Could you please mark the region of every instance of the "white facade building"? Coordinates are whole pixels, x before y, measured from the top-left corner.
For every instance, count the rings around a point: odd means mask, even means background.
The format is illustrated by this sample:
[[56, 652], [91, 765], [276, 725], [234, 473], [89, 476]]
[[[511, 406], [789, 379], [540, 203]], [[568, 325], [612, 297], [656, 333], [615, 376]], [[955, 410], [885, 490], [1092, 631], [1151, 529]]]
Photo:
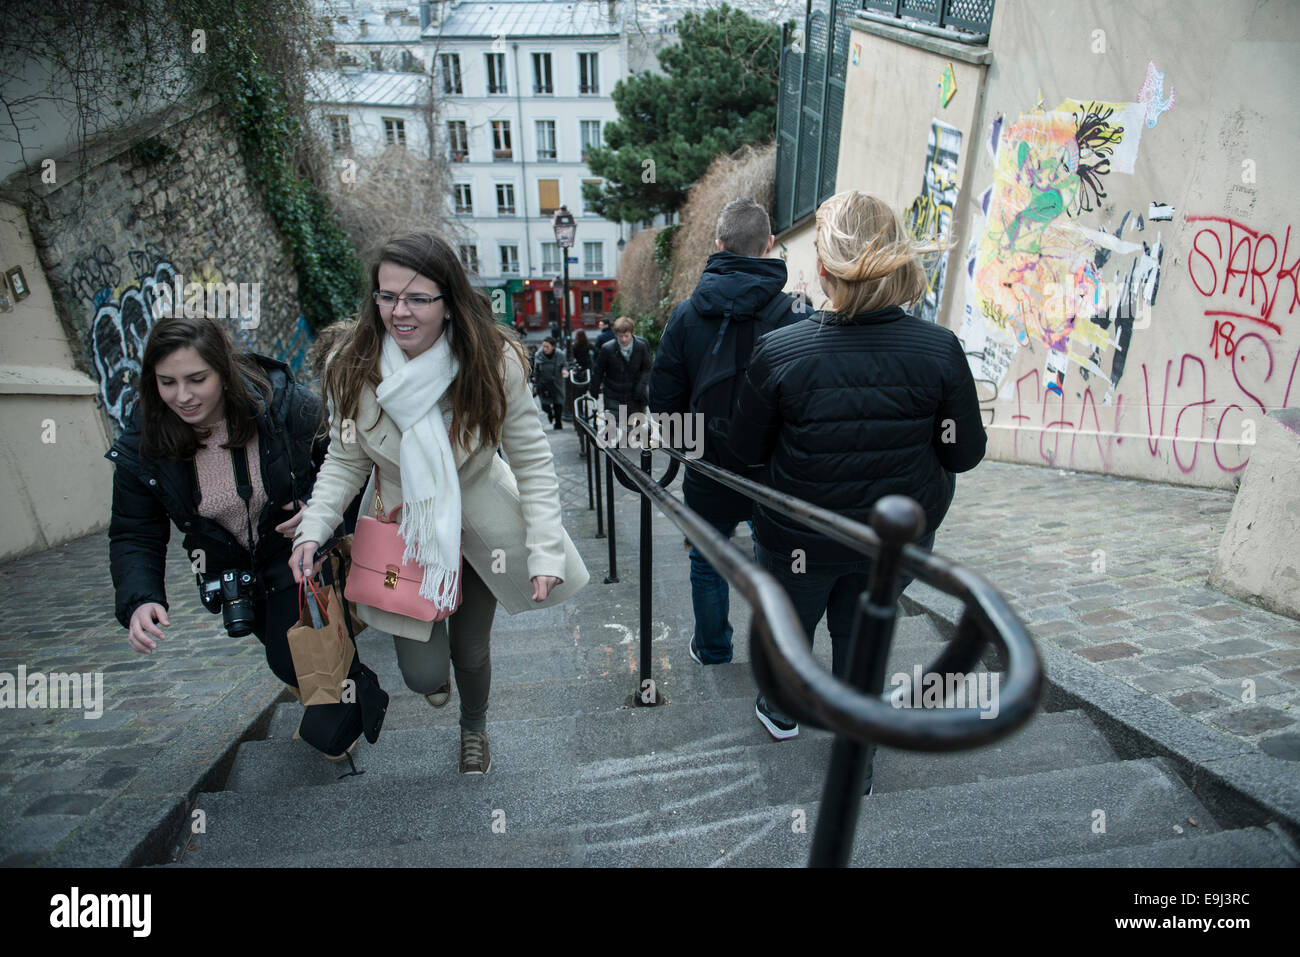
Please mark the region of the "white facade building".
[[445, 149], [453, 165], [453, 207], [472, 237], [462, 249], [463, 262], [475, 267], [488, 286], [506, 290], [516, 316], [526, 316], [530, 325], [547, 325], [555, 318], [551, 282], [563, 269], [551, 222], [559, 206], [566, 206], [578, 222], [575, 246], [568, 251], [572, 315], [607, 313], [614, 293], [621, 227], [596, 215], [581, 198], [584, 181], [600, 182], [583, 162], [588, 147], [602, 144], [606, 124], [617, 117], [610, 90], [626, 72], [626, 54], [615, 4], [501, 0], [432, 5], [425, 37], [435, 55], [435, 90], [440, 98]]

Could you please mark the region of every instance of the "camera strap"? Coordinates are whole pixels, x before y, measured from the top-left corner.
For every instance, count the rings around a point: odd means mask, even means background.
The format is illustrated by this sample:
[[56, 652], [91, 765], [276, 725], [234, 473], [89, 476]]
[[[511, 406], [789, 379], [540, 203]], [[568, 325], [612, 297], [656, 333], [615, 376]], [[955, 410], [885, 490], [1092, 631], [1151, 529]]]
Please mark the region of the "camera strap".
[[245, 504], [248, 529], [248, 546], [251, 555], [254, 544], [253, 527], [251, 521], [251, 501], [253, 493], [246, 448], [241, 446], [229, 449], [231, 456], [236, 484], [236, 491]]

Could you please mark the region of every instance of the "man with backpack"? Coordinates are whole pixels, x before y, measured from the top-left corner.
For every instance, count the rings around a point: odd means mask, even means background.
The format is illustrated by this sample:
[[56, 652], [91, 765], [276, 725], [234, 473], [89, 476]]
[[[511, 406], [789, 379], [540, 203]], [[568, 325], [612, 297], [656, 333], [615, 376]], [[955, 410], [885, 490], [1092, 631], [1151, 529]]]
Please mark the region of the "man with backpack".
[[[763, 334], [805, 318], [809, 311], [806, 300], [783, 293], [788, 274], [783, 260], [766, 258], [774, 243], [767, 211], [752, 200], [736, 199], [724, 206], [717, 223], [716, 252], [710, 255], [701, 278], [690, 298], [677, 306], [665, 328], [651, 372], [650, 412], [701, 415], [704, 423], [703, 460], [743, 474], [745, 467], [727, 455], [719, 438], [727, 433], [731, 416], [753, 349]], [[732, 627], [729, 621], [729, 587], [694, 545], [690, 548], [692, 601], [696, 626], [689, 653], [700, 664], [726, 663], [732, 659]], [[751, 521], [753, 505], [747, 497], [686, 469], [683, 485], [686, 503], [729, 539], [740, 521]]]

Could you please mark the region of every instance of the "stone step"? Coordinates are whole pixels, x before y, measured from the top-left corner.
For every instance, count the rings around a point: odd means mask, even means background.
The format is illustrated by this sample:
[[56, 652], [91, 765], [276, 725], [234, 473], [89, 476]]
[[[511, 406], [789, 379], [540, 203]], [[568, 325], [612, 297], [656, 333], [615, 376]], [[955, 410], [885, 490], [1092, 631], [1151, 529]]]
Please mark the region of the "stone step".
[[[555, 716], [624, 707], [639, 685], [639, 644], [614, 642], [605, 646], [567, 647], [503, 653], [494, 638], [493, 683], [489, 721]], [[702, 667], [689, 658], [686, 639], [669, 648], [666, 642], [654, 642], [653, 674], [659, 689], [671, 703], [675, 695], [704, 691], [706, 697], [753, 697], [757, 691], [748, 662], [748, 639], [736, 641], [736, 662]], [[453, 685], [452, 699], [445, 708], [433, 710], [422, 696], [407, 689], [398, 669], [392, 638], [368, 628], [358, 639], [362, 659], [374, 670], [391, 699], [384, 729], [458, 723], [459, 701]], [[924, 616], [900, 620], [886, 671], [890, 675], [899, 672], [910, 674], [915, 663], [927, 667], [943, 649], [933, 625]], [[814, 655], [827, 670], [830, 666], [830, 643], [826, 639], [814, 647]], [[287, 730], [273, 733], [291, 734], [298, 724], [296, 716]]]
[[[803, 866], [807, 860], [820, 803], [765, 805], [755, 802], [763, 792], [752, 770], [740, 762], [705, 767], [640, 772], [615, 760], [599, 768], [573, 769], [562, 791], [546, 793], [543, 800], [521, 800], [522, 788], [556, 786], [555, 776], [493, 774], [480, 778], [449, 777], [445, 791], [412, 788], [410, 780], [381, 782], [358, 800], [350, 778], [331, 788], [301, 788], [251, 797], [228, 792], [203, 796], [208, 833], [197, 836], [182, 865], [318, 863], [331, 853], [355, 866], [444, 862], [580, 864], [591, 866]], [[1184, 827], [1183, 841], [1195, 841], [1220, 829], [1162, 758], [1044, 772], [995, 781], [874, 794], [863, 803], [852, 859], [855, 866], [984, 866], [1060, 858], [1106, 848], [1140, 847], [1172, 839], [1175, 824]], [[1097, 809], [1106, 811], [1106, 833], [1093, 832]], [[462, 860], [446, 856], [453, 848]]]
[[[1237, 867], [1300, 867], [1300, 853], [1289, 839], [1266, 828], [1252, 827], [1209, 834], [1195, 841], [1188, 841], [1182, 837], [1161, 841], [1144, 847], [1123, 847], [1086, 854], [1046, 859], [1013, 866], [1090, 868], [1132, 868], [1179, 867], [1214, 868]], [[1191, 830], [1191, 825], [1183, 824], [1184, 830]]]
[[[959, 867], [1017, 864], [1084, 853], [1098, 848], [1141, 847], [1177, 837], [1175, 826], [1183, 827], [1182, 841], [1194, 841], [1221, 830], [1164, 759], [1147, 759], [1045, 772], [1009, 779], [871, 795], [862, 805], [851, 860], [853, 866], [890, 867], [910, 866]], [[731, 866], [803, 866], [808, 860], [819, 803], [802, 808], [786, 806], [762, 819], [737, 813], [729, 820], [702, 822], [687, 841], [669, 831], [646, 837], [634, 836], [596, 845], [588, 840], [582, 863], [588, 866], [622, 866], [649, 859], [665, 866], [713, 866], [721, 856]], [[1094, 811], [1105, 811], [1106, 834], [1093, 833]], [[807, 811], [807, 832], [795, 832], [795, 811]], [[1189, 816], [1201, 826], [1187, 826]]]
[[[641, 759], [643, 768], [661, 770], [732, 761], [754, 762], [762, 771], [771, 803], [819, 798], [829, 763], [833, 735], [805, 728], [797, 738], [775, 743], [759, 723], [749, 699], [726, 699], [554, 718], [499, 722], [489, 726], [494, 770], [541, 771], [557, 765], [597, 765], [604, 761]], [[1012, 737], [977, 750], [948, 753], [882, 751], [877, 760], [876, 788], [889, 791], [1006, 777], [1055, 768], [1115, 761], [1115, 754], [1090, 720], [1079, 711], [1041, 714]], [[362, 789], [382, 780], [403, 776], [419, 786], [455, 771], [459, 745], [458, 728], [429, 727], [384, 732], [375, 746], [362, 742], [356, 761], [368, 773], [353, 783]], [[334, 784], [341, 770], [303, 742], [275, 738], [241, 744], [224, 790], [248, 793]]]

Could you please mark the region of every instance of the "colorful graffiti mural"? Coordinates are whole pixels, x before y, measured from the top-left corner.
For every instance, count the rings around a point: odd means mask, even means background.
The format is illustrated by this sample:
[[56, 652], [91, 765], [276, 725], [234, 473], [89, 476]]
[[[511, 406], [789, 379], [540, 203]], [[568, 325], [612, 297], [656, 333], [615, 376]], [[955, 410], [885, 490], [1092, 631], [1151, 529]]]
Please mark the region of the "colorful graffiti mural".
[[[1018, 351], [1043, 346], [1040, 382], [1045, 395], [1063, 396], [1069, 369], [1078, 368], [1085, 383], [1094, 375], [1117, 387], [1123, 374], [1133, 330], [1144, 326], [1157, 297], [1164, 250], [1162, 233], [1151, 236], [1141, 215], [1124, 212], [1116, 226], [1088, 220], [1105, 206], [1110, 175], [1133, 173], [1142, 134], [1174, 101], [1161, 99], [1164, 79], [1151, 63], [1138, 103], [1066, 99], [1055, 110], [1031, 110], [1010, 121], [1000, 114], [991, 125], [988, 143], [994, 159], [994, 183], [981, 197], [985, 224], [967, 259], [967, 303], [959, 330], [976, 379], [992, 382], [1000, 389]], [[1108, 388], [1101, 399], [1108, 406], [1113, 398]]]

